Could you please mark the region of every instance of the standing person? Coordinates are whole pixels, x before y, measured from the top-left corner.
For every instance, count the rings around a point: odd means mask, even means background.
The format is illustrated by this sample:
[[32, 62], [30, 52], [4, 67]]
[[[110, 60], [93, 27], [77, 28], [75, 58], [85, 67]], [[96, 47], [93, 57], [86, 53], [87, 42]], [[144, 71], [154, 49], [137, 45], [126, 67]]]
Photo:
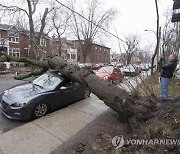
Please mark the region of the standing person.
[[160, 84], [160, 98], [164, 100], [166, 100], [168, 97], [168, 85], [170, 81], [173, 76], [173, 74], [176, 68], [178, 59], [177, 60], [177, 56], [175, 54], [171, 54], [168, 58], [168, 62], [169, 61], [167, 64], [161, 65], [161, 69]]

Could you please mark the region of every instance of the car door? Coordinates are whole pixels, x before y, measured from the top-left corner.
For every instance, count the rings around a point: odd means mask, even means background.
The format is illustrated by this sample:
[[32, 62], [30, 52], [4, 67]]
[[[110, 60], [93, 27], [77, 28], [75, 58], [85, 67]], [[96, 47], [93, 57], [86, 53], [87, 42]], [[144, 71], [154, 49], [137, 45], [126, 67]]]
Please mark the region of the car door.
[[114, 81], [118, 81], [121, 80], [121, 72], [119, 68], [114, 68], [113, 73], [113, 79]]
[[70, 82], [67, 82], [62, 85], [57, 89], [49, 94], [49, 98], [48, 99], [52, 101], [50, 101], [51, 107], [52, 110], [66, 106], [72, 103], [73, 101], [74, 99], [75, 101], [75, 96], [74, 92], [75, 90], [74, 83], [72, 81], [68, 81]]
[[79, 83], [75, 82], [74, 83], [74, 99], [77, 100], [82, 99], [84, 96], [85, 88], [80, 85]]

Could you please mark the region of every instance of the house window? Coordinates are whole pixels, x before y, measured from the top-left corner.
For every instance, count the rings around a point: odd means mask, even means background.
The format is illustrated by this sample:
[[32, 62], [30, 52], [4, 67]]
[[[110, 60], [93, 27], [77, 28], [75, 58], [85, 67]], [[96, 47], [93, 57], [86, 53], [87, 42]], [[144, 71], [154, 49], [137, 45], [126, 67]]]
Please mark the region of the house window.
[[20, 57], [20, 49], [18, 48], [10, 48], [9, 51], [9, 55], [17, 57]]
[[29, 52], [29, 48], [24, 48], [24, 53], [27, 54], [28, 58], [30, 53]]
[[17, 43], [19, 43], [19, 33], [15, 32], [9, 32], [8, 37], [10, 42]]
[[46, 45], [46, 39], [45, 38], [41, 38], [40, 41], [40, 46], [41, 46], [45, 47]]

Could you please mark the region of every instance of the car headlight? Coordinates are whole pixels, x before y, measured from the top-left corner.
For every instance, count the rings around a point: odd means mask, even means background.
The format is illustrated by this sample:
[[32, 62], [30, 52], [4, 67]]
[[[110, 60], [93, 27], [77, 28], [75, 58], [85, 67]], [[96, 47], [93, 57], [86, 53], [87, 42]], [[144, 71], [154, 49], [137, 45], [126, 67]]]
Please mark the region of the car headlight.
[[103, 79], [108, 80], [108, 76], [104, 76]]
[[20, 103], [15, 103], [11, 105], [11, 107], [16, 108], [21, 108], [25, 106], [25, 104], [26, 106], [28, 102], [24, 102]]

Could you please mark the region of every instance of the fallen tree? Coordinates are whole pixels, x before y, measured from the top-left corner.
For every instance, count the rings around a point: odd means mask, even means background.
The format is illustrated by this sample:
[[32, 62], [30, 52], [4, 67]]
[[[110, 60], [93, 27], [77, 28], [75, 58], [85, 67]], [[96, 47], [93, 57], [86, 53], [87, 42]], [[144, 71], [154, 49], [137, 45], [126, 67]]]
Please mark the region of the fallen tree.
[[8, 55], [7, 55], [2, 52], [0, 53], [1, 61], [11, 61], [27, 63], [32, 65], [37, 66], [40, 68], [38, 71], [34, 71], [24, 75], [17, 76], [16, 79], [21, 79], [29, 77], [33, 75], [36, 75], [41, 74], [49, 69], [51, 69], [58, 70], [61, 74], [66, 76], [71, 79], [76, 81], [86, 87], [100, 99], [108, 106], [118, 113], [120, 117], [120, 119], [134, 127], [134, 125], [135, 127], [138, 123], [146, 121], [149, 117], [150, 118], [152, 114], [151, 114], [156, 108], [156, 103], [148, 101], [140, 101], [141, 97], [138, 96], [134, 94], [130, 94], [126, 91], [111, 83], [102, 79], [101, 79], [95, 75], [92, 71], [84, 69], [81, 69], [77, 66], [71, 65], [69, 64], [60, 57], [57, 56], [53, 57], [49, 57], [41, 61], [39, 61], [27, 58], [21, 57], [21, 58]]

